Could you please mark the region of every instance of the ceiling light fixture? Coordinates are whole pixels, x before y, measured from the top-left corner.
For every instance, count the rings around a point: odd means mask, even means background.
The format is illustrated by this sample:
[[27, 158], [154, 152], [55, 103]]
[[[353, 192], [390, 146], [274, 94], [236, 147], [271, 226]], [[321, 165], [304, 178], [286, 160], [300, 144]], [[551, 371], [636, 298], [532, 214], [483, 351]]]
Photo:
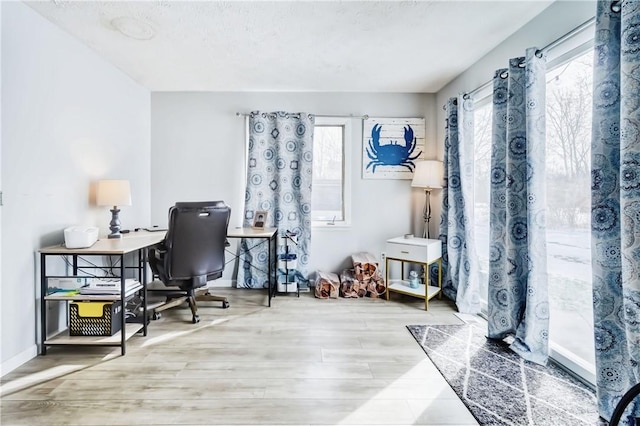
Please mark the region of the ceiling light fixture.
[[132, 17], [123, 16], [121, 17], [116, 17], [110, 21], [111, 26], [125, 36], [137, 40], [150, 40], [156, 35], [154, 28], [148, 23]]

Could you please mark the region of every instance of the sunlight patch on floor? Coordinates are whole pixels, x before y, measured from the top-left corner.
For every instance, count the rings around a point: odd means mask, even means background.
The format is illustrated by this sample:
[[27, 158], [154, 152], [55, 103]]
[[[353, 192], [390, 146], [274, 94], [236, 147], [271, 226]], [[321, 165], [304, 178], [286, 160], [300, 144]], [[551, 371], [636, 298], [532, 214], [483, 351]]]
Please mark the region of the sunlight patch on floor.
[[184, 336], [209, 327], [214, 326], [227, 322], [230, 319], [226, 318], [222, 318], [220, 319], [216, 319], [210, 322], [211, 323], [202, 324], [188, 330], [172, 332], [168, 332], [156, 337], [148, 338], [140, 347], [147, 347], [165, 342], [179, 337]]
[[3, 384], [0, 387], [0, 396], [5, 396], [14, 392], [51, 380], [55, 379], [73, 372], [81, 370], [89, 366], [86, 364], [66, 364], [53, 367], [46, 370], [24, 376]]
[[[397, 378], [386, 387], [356, 408], [347, 416], [336, 424], [352, 424], [377, 423], [376, 419], [381, 416], [386, 418], [390, 413], [381, 413], [381, 400], [394, 400], [399, 403], [397, 391], [403, 381], [414, 379], [422, 376], [420, 372], [424, 371], [425, 364], [430, 366], [433, 364], [427, 359], [423, 359], [401, 376]], [[402, 419], [400, 410], [394, 414], [397, 418], [400, 425], [409, 422], [414, 422], [416, 418], [406, 419]], [[424, 386], [428, 385], [425, 379]]]

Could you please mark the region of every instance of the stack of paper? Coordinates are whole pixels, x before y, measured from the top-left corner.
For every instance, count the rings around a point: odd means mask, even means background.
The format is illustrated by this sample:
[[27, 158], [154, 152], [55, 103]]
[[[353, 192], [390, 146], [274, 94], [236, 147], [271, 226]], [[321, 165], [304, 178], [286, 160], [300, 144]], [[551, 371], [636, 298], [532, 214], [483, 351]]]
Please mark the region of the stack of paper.
[[[120, 294], [121, 290], [121, 278], [95, 278], [93, 279], [89, 279], [87, 284], [80, 288], [80, 294], [89, 295], [114, 294]], [[125, 292], [139, 285], [139, 281], [135, 279], [125, 279]]]

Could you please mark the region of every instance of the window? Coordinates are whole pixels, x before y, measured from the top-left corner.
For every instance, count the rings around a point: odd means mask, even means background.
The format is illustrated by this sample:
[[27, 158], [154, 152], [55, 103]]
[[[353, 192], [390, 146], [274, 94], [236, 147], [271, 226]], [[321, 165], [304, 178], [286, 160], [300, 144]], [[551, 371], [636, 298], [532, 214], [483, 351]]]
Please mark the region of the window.
[[341, 225], [345, 226], [350, 224], [350, 141], [351, 127], [349, 119], [317, 117], [314, 128], [312, 208], [312, 221], [314, 226], [332, 226]]
[[550, 340], [553, 357], [589, 381], [594, 381], [594, 326], [593, 322], [590, 229], [590, 190], [593, 60], [593, 49], [589, 49], [547, 71], [546, 157], [547, 183], [547, 253], [550, 312]]

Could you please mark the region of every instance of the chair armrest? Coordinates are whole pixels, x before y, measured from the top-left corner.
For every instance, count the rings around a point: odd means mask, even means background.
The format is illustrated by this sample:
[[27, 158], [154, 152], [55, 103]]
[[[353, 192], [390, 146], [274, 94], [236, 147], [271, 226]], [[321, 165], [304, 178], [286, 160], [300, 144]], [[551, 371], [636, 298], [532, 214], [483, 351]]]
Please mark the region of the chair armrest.
[[167, 253], [167, 250], [163, 247], [154, 247], [149, 250], [150, 255], [154, 257], [154, 258], [158, 260], [162, 260], [163, 256]]

